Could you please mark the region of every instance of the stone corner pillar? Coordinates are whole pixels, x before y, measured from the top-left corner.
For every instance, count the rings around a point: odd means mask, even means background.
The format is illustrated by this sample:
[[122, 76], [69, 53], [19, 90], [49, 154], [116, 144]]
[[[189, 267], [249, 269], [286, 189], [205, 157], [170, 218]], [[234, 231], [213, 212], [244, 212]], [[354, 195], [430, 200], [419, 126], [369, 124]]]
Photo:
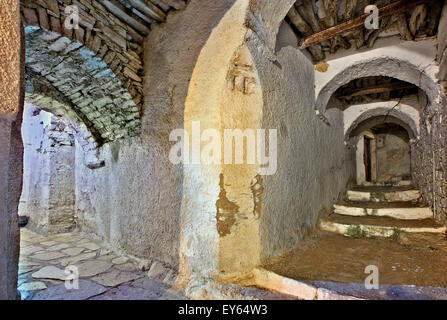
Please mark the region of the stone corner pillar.
[[0, 0], [0, 137], [0, 299], [18, 299], [17, 285], [20, 236], [18, 224], [18, 206], [22, 185], [23, 145], [21, 137], [21, 126], [24, 97], [24, 41], [20, 21], [19, 0]]

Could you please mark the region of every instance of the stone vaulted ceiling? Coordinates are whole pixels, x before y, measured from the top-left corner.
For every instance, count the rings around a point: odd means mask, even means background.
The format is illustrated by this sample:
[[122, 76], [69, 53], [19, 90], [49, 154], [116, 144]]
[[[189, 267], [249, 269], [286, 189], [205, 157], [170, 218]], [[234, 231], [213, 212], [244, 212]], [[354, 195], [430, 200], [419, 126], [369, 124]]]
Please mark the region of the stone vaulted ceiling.
[[[78, 42], [72, 41], [55, 33], [32, 27], [26, 27], [25, 31], [26, 37], [26, 69], [27, 73], [33, 72], [45, 78], [49, 83], [66, 97], [71, 103], [73, 111], [87, 126], [97, 140], [102, 143], [114, 140], [123, 137], [137, 135], [140, 130], [140, 116], [138, 108], [127, 91], [105, 62], [97, 57], [87, 48]], [[70, 112], [67, 117], [74, 118]], [[40, 105], [45, 110], [45, 106]]]
[[[181, 9], [187, 4], [184, 0], [21, 0], [21, 17], [26, 27], [38, 27], [51, 33], [29, 28], [27, 34], [27, 68], [43, 76], [48, 80], [70, 100], [80, 118], [86, 119], [94, 136], [98, 137], [101, 143], [114, 140], [121, 137], [135, 135], [140, 131], [139, 115], [142, 111], [144, 68], [143, 64], [144, 38], [150, 33], [152, 24], [164, 22], [169, 11]], [[73, 23], [70, 16], [73, 12], [68, 6], [75, 6], [79, 15], [79, 22], [77, 28], [67, 28], [66, 19]]]

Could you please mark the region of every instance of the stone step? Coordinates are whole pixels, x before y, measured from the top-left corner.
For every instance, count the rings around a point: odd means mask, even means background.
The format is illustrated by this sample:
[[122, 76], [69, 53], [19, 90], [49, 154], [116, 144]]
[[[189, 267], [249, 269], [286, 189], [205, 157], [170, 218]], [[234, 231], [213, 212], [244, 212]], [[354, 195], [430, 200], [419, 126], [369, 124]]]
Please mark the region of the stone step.
[[347, 216], [367, 216], [388, 217], [405, 220], [413, 220], [433, 218], [432, 209], [421, 204], [415, 204], [408, 202], [383, 203], [365, 202], [352, 202], [344, 204], [334, 204], [334, 213]]
[[397, 187], [406, 186], [410, 186], [413, 184], [411, 180], [400, 180], [402, 181], [390, 182], [363, 182], [363, 186], [386, 186]]
[[351, 201], [370, 202], [368, 201], [377, 202], [418, 202], [421, 196], [420, 191], [415, 189], [401, 188], [373, 187], [359, 187], [347, 191], [346, 196], [347, 200]]
[[387, 217], [358, 217], [342, 216], [335, 214], [333, 214], [328, 217], [320, 220], [320, 230], [327, 231], [353, 237], [368, 237], [391, 238], [397, 238], [401, 232], [406, 233], [437, 233], [441, 234], [446, 232], [446, 227], [438, 224], [432, 219], [410, 220], [398, 220]]

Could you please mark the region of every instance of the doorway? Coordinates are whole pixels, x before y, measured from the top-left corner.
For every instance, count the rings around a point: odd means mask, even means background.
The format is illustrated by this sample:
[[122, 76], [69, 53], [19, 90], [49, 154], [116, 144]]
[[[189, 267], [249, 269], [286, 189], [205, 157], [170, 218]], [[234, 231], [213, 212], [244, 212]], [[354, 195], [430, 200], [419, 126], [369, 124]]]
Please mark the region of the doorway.
[[367, 182], [371, 182], [372, 181], [371, 176], [372, 178], [371, 169], [371, 164], [372, 166], [371, 159], [371, 141], [372, 139], [366, 136], [364, 136], [364, 158], [363, 156], [364, 161], [365, 175], [365, 179]]

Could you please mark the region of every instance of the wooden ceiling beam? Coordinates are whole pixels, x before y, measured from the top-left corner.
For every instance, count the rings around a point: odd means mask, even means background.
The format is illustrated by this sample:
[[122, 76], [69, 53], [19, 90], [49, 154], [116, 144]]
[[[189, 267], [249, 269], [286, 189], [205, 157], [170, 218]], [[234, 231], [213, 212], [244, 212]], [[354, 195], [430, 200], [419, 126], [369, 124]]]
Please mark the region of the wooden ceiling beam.
[[[314, 34], [306, 38], [301, 45], [299, 49], [304, 49], [308, 47], [333, 38], [351, 31], [364, 27], [366, 19], [369, 17], [369, 14], [365, 14], [363, 15], [343, 23], [334, 26], [320, 32]], [[430, 3], [433, 0], [400, 0], [394, 2], [379, 9], [379, 15], [381, 19], [405, 12], [422, 4]]]
[[356, 89], [348, 93], [344, 93], [340, 96], [335, 96], [339, 99], [347, 99], [359, 96], [362, 96], [372, 94], [379, 94], [391, 92], [393, 91], [404, 90], [408, 89], [417, 88], [416, 86], [411, 84], [398, 82], [393, 83], [377, 85], [373, 87]]

